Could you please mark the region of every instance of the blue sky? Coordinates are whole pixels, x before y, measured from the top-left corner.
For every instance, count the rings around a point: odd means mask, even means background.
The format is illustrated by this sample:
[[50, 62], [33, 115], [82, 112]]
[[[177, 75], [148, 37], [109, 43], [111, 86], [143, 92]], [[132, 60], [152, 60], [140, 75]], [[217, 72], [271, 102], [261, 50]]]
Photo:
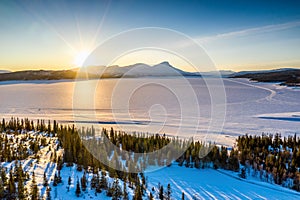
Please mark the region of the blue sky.
[[[0, 5], [0, 69], [20, 70], [25, 69], [65, 69], [73, 67], [89, 52], [110, 36], [132, 28], [151, 27], [159, 27], [173, 29], [189, 36], [201, 45], [219, 69], [245, 70], [264, 69], [283, 67], [300, 67], [300, 1], [227, 1], [139, 1], [135, 0], [121, 1], [69, 1], [65, 0], [49, 1], [25, 1], [1, 0]], [[119, 63], [123, 64], [134, 64], [132, 63]], [[137, 57], [136, 62], [140, 62]], [[175, 65], [180, 63], [171, 63]]]

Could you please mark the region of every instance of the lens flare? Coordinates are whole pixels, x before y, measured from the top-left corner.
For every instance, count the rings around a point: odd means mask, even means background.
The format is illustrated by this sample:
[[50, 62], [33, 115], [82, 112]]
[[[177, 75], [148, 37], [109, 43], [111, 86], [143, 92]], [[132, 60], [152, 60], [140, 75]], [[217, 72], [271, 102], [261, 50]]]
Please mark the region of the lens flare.
[[87, 58], [88, 57], [90, 52], [86, 50], [82, 50], [84, 51], [80, 51], [75, 55], [74, 60], [74, 64], [78, 67], [82, 67], [84, 62]]

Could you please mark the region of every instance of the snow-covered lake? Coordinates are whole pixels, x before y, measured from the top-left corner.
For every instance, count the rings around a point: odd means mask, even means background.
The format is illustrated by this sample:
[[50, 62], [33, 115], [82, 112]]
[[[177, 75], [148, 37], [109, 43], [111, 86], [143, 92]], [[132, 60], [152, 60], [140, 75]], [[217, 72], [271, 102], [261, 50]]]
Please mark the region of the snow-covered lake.
[[[81, 104], [82, 108], [72, 104], [78, 101], [78, 96], [74, 96], [74, 88], [78, 88], [78, 82], [56, 81], [6, 82], [0, 83], [0, 116], [8, 118], [12, 116], [33, 118], [53, 119], [63, 122], [73, 121], [75, 115], [75, 120], [80, 120], [81, 125], [92, 125], [102, 127], [114, 127], [131, 131], [156, 132], [182, 136], [195, 136], [200, 135], [205, 136], [211, 117], [211, 96], [202, 78], [191, 78], [183, 81], [179, 78], [140, 78], [138, 79], [122, 79], [122, 83], [117, 79], [106, 79], [98, 82], [94, 80], [81, 82], [84, 86], [97, 84], [97, 88], [81, 88], [82, 97], [81, 102], [91, 102], [95, 104]], [[271, 133], [292, 134], [300, 132], [300, 90], [268, 83], [256, 83], [243, 79], [223, 79], [226, 95], [226, 103], [221, 107], [226, 109], [225, 122], [221, 133], [208, 133], [215, 136], [216, 142], [223, 144], [232, 145], [236, 136], [247, 133], [252, 134]], [[178, 94], [178, 91], [188, 91], [191, 85], [196, 94], [199, 110], [195, 112], [194, 105], [188, 104], [190, 96], [185, 92]], [[188, 113], [188, 118], [182, 121], [182, 113]], [[199, 125], [195, 131], [194, 119], [198, 120]], [[200, 116], [192, 115], [199, 112]], [[134, 86], [134, 90], [127, 92]]]

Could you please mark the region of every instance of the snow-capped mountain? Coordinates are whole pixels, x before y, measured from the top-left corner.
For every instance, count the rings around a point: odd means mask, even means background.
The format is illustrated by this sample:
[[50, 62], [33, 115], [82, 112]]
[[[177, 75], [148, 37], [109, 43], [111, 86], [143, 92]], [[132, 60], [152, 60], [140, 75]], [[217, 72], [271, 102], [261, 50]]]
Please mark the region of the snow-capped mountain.
[[90, 74], [101, 74], [106, 77], [135, 77], [156, 76], [199, 76], [199, 74], [197, 73], [186, 72], [182, 70], [176, 68], [171, 65], [171, 64], [167, 62], [163, 62], [152, 66], [142, 63], [139, 63], [127, 66], [121, 67], [116, 65], [107, 67], [102, 66], [98, 66], [86, 67], [84, 70]]

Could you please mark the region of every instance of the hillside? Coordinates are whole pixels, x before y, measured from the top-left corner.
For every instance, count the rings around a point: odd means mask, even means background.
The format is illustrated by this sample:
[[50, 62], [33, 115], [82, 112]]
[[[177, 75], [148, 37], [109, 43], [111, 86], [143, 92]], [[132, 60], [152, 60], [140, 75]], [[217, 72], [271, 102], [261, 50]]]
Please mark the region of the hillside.
[[0, 74], [5, 73], [10, 73], [10, 71], [6, 70], [0, 70]]
[[294, 86], [299, 86], [300, 84], [300, 69], [280, 69], [276, 70], [264, 71], [246, 72], [243, 72], [235, 73], [230, 76], [230, 78], [248, 78], [251, 80], [261, 82], [279, 82], [283, 85]]
[[58, 71], [52, 70], [24, 70], [26, 71], [21, 71], [4, 73], [0, 73], [0, 81], [12, 81], [19, 80], [23, 81], [34, 80], [60, 80], [65, 79], [69, 80], [82, 79], [94, 79], [98, 77], [97, 75], [93, 74], [89, 74], [85, 72], [81, 72], [79, 73], [75, 70], [56, 70]]

